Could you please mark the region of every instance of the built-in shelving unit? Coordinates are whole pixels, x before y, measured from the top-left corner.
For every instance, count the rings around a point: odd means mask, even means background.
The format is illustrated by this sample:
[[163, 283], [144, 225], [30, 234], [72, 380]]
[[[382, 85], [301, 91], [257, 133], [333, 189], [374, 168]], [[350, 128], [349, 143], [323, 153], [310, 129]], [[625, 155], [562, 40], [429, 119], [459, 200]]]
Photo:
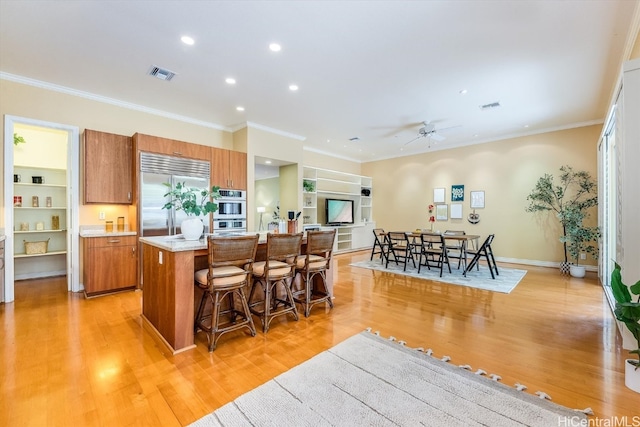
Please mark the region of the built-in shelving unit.
[[[324, 209], [325, 199], [330, 198], [336, 198], [354, 201], [354, 225], [333, 226], [337, 231], [334, 252], [342, 252], [356, 250], [370, 247], [373, 243], [373, 202], [372, 195], [373, 187], [372, 178], [343, 172], [311, 167], [303, 167], [303, 184], [305, 180], [309, 185], [303, 185], [303, 224], [319, 224], [327, 228]], [[305, 191], [305, 187], [313, 187], [314, 191]]]
[[[14, 178], [14, 244], [15, 278], [30, 278], [62, 273], [66, 272], [67, 236], [67, 209], [65, 205], [67, 201], [66, 169], [45, 168], [21, 165], [14, 165], [14, 173], [19, 176], [19, 183]], [[26, 253], [25, 242], [34, 243], [48, 241], [46, 253]], [[33, 177], [40, 177], [42, 182], [35, 183]]]

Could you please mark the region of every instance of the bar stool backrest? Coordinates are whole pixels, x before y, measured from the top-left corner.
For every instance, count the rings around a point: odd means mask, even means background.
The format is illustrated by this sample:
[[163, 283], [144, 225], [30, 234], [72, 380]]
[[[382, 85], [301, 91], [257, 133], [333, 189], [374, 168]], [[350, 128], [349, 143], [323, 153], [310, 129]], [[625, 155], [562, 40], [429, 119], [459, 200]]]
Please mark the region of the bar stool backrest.
[[309, 265], [311, 255], [313, 255], [321, 257], [325, 259], [327, 263], [326, 267], [328, 268], [332, 253], [336, 234], [336, 229], [331, 230], [309, 231], [307, 233], [306, 258], [305, 265]]
[[[301, 243], [302, 243], [303, 233], [287, 234], [274, 234], [272, 233], [267, 235], [267, 261], [282, 261], [293, 267], [295, 265], [297, 257], [300, 253]], [[268, 262], [265, 268], [265, 273], [268, 269]]]
[[258, 244], [259, 234], [244, 236], [207, 236], [208, 248], [208, 253], [209, 279], [213, 278], [213, 269], [218, 267], [231, 266], [239, 267], [249, 273], [251, 272]]

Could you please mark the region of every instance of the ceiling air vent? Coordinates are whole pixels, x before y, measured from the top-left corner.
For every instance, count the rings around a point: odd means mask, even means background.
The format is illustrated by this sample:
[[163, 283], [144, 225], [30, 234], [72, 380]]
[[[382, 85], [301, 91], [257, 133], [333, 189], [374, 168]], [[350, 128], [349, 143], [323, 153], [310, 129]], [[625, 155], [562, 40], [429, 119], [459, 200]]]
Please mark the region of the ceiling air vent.
[[495, 108], [500, 107], [500, 102], [492, 102], [494, 103], [485, 104], [480, 106], [480, 109], [483, 110], [491, 109]]
[[148, 74], [162, 80], [169, 81], [177, 74], [167, 69], [164, 69], [154, 65], [153, 67], [152, 65], [148, 73]]

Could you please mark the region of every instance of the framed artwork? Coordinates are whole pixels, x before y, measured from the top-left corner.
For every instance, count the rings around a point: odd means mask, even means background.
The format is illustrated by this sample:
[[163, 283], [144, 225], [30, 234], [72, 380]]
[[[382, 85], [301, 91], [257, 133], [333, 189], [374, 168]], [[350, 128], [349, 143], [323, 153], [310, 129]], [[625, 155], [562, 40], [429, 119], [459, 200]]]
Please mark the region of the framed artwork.
[[464, 185], [452, 185], [451, 190], [451, 202], [458, 201], [463, 201], [464, 199]]
[[434, 204], [439, 203], [444, 203], [445, 201], [445, 188], [434, 188], [433, 193], [433, 202]]
[[451, 203], [451, 213], [450, 215], [451, 219], [462, 219], [462, 215], [463, 207], [462, 203]]
[[441, 221], [446, 221], [448, 218], [448, 205], [446, 204], [440, 204], [436, 205], [436, 220]]
[[471, 209], [475, 209], [484, 208], [485, 206], [485, 192], [483, 191], [471, 191], [470, 194], [470, 201], [471, 199], [470, 205]]

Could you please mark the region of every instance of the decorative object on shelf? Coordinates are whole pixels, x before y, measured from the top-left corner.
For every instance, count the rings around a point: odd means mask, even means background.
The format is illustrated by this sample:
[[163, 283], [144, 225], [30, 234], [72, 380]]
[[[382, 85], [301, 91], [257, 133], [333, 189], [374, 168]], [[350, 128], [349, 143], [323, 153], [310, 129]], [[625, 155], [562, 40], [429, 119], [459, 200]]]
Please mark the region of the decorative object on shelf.
[[20, 231], [29, 231], [29, 223], [27, 222], [21, 222], [20, 225]]
[[39, 207], [39, 197], [37, 196], [32, 196], [32, 207]]
[[296, 233], [297, 231], [298, 221], [296, 220], [290, 220], [288, 221], [287, 222], [287, 233]]
[[124, 217], [117, 217], [117, 231], [119, 232], [123, 232], [125, 227], [125, 221]]
[[431, 203], [428, 207], [429, 220], [430, 226], [430, 230], [433, 231], [433, 224], [435, 221], [435, 216], [433, 215], [434, 205], [432, 204]]
[[434, 188], [433, 193], [433, 202], [436, 203], [444, 203], [445, 201], [445, 188]]
[[108, 232], [113, 232], [113, 221], [106, 221], [105, 224], [105, 231]]
[[313, 205], [312, 198], [308, 196], [306, 197], [305, 198], [305, 206], [307, 207], [311, 207]]
[[315, 182], [313, 181], [307, 180], [303, 180], [303, 191], [306, 192], [315, 192]]
[[173, 189], [170, 183], [163, 183], [170, 189], [163, 197], [171, 196], [171, 200], [163, 206], [163, 209], [170, 209], [174, 207], [176, 211], [183, 210], [189, 217], [194, 216], [194, 218], [186, 218], [181, 224], [181, 230], [185, 240], [198, 240], [203, 232], [204, 226], [199, 216], [218, 211], [218, 205], [213, 200], [220, 198], [219, 187], [214, 185], [211, 190], [187, 187], [185, 182], [178, 182]]
[[14, 145], [16, 146], [22, 143], [26, 143], [25, 139], [21, 136], [20, 136], [16, 133], [13, 134], [14, 140]]
[[563, 243], [564, 259], [560, 266], [561, 272], [564, 273], [570, 270], [568, 259], [568, 236], [569, 226], [574, 227], [582, 226], [582, 222], [579, 218], [585, 219], [587, 209], [596, 206], [598, 202], [596, 184], [588, 171], [575, 171], [571, 166], [565, 165], [560, 168], [559, 184], [555, 184], [553, 175], [546, 174], [538, 179], [533, 190], [527, 197], [528, 205], [524, 211], [533, 213], [553, 211], [558, 219], [562, 228], [562, 236], [558, 239]]
[[367, 197], [369, 197], [371, 193], [371, 190], [368, 188], [362, 188], [361, 191], [361, 195]]
[[448, 218], [448, 205], [446, 204], [437, 204], [436, 207], [436, 220], [441, 221], [446, 221]]
[[41, 176], [32, 176], [32, 183], [35, 184], [43, 184], [44, 182], [44, 178]]
[[25, 240], [23, 240], [25, 249], [25, 254], [29, 255], [38, 254], [42, 254], [47, 253], [48, 249], [48, 245], [50, 238], [45, 241], [28, 242]]
[[[632, 359], [625, 360], [625, 385], [636, 392], [640, 393], [640, 296], [640, 280], [628, 287], [622, 281], [620, 264], [615, 263], [615, 267], [612, 273], [611, 280], [611, 284], [612, 292], [616, 301], [614, 313], [617, 320], [625, 324], [628, 329], [636, 340], [636, 349], [630, 350], [630, 354], [634, 354], [638, 356], [638, 360]], [[636, 301], [634, 302], [631, 294], [638, 296]]]
[[36, 223], [36, 231], [43, 231], [44, 229], [44, 223], [43, 221], [39, 221], [37, 222]]
[[46, 207], [52, 207], [52, 198], [51, 196], [47, 196], [46, 199]]
[[12, 182], [17, 183], [21, 182], [21, 175], [19, 174], [14, 174], [14, 181]]
[[473, 212], [468, 215], [468, 222], [472, 224], [476, 224], [480, 222], [480, 215], [476, 213], [475, 209], [474, 208]]
[[451, 190], [451, 200], [452, 202], [457, 201], [463, 201], [464, 199], [464, 185], [452, 185]]
[[60, 225], [59, 216], [57, 215], [53, 215], [52, 218], [52, 230], [58, 230], [60, 229]]
[[14, 202], [14, 207], [22, 207], [22, 196], [14, 196], [13, 200]]
[[470, 194], [470, 208], [473, 209], [481, 209], [485, 207], [485, 198], [484, 191], [471, 191]]
[[260, 214], [259, 219], [259, 231], [262, 231], [264, 227], [263, 220], [263, 216], [266, 211], [266, 207], [260, 206], [262, 207], [257, 207], [257, 212]]

